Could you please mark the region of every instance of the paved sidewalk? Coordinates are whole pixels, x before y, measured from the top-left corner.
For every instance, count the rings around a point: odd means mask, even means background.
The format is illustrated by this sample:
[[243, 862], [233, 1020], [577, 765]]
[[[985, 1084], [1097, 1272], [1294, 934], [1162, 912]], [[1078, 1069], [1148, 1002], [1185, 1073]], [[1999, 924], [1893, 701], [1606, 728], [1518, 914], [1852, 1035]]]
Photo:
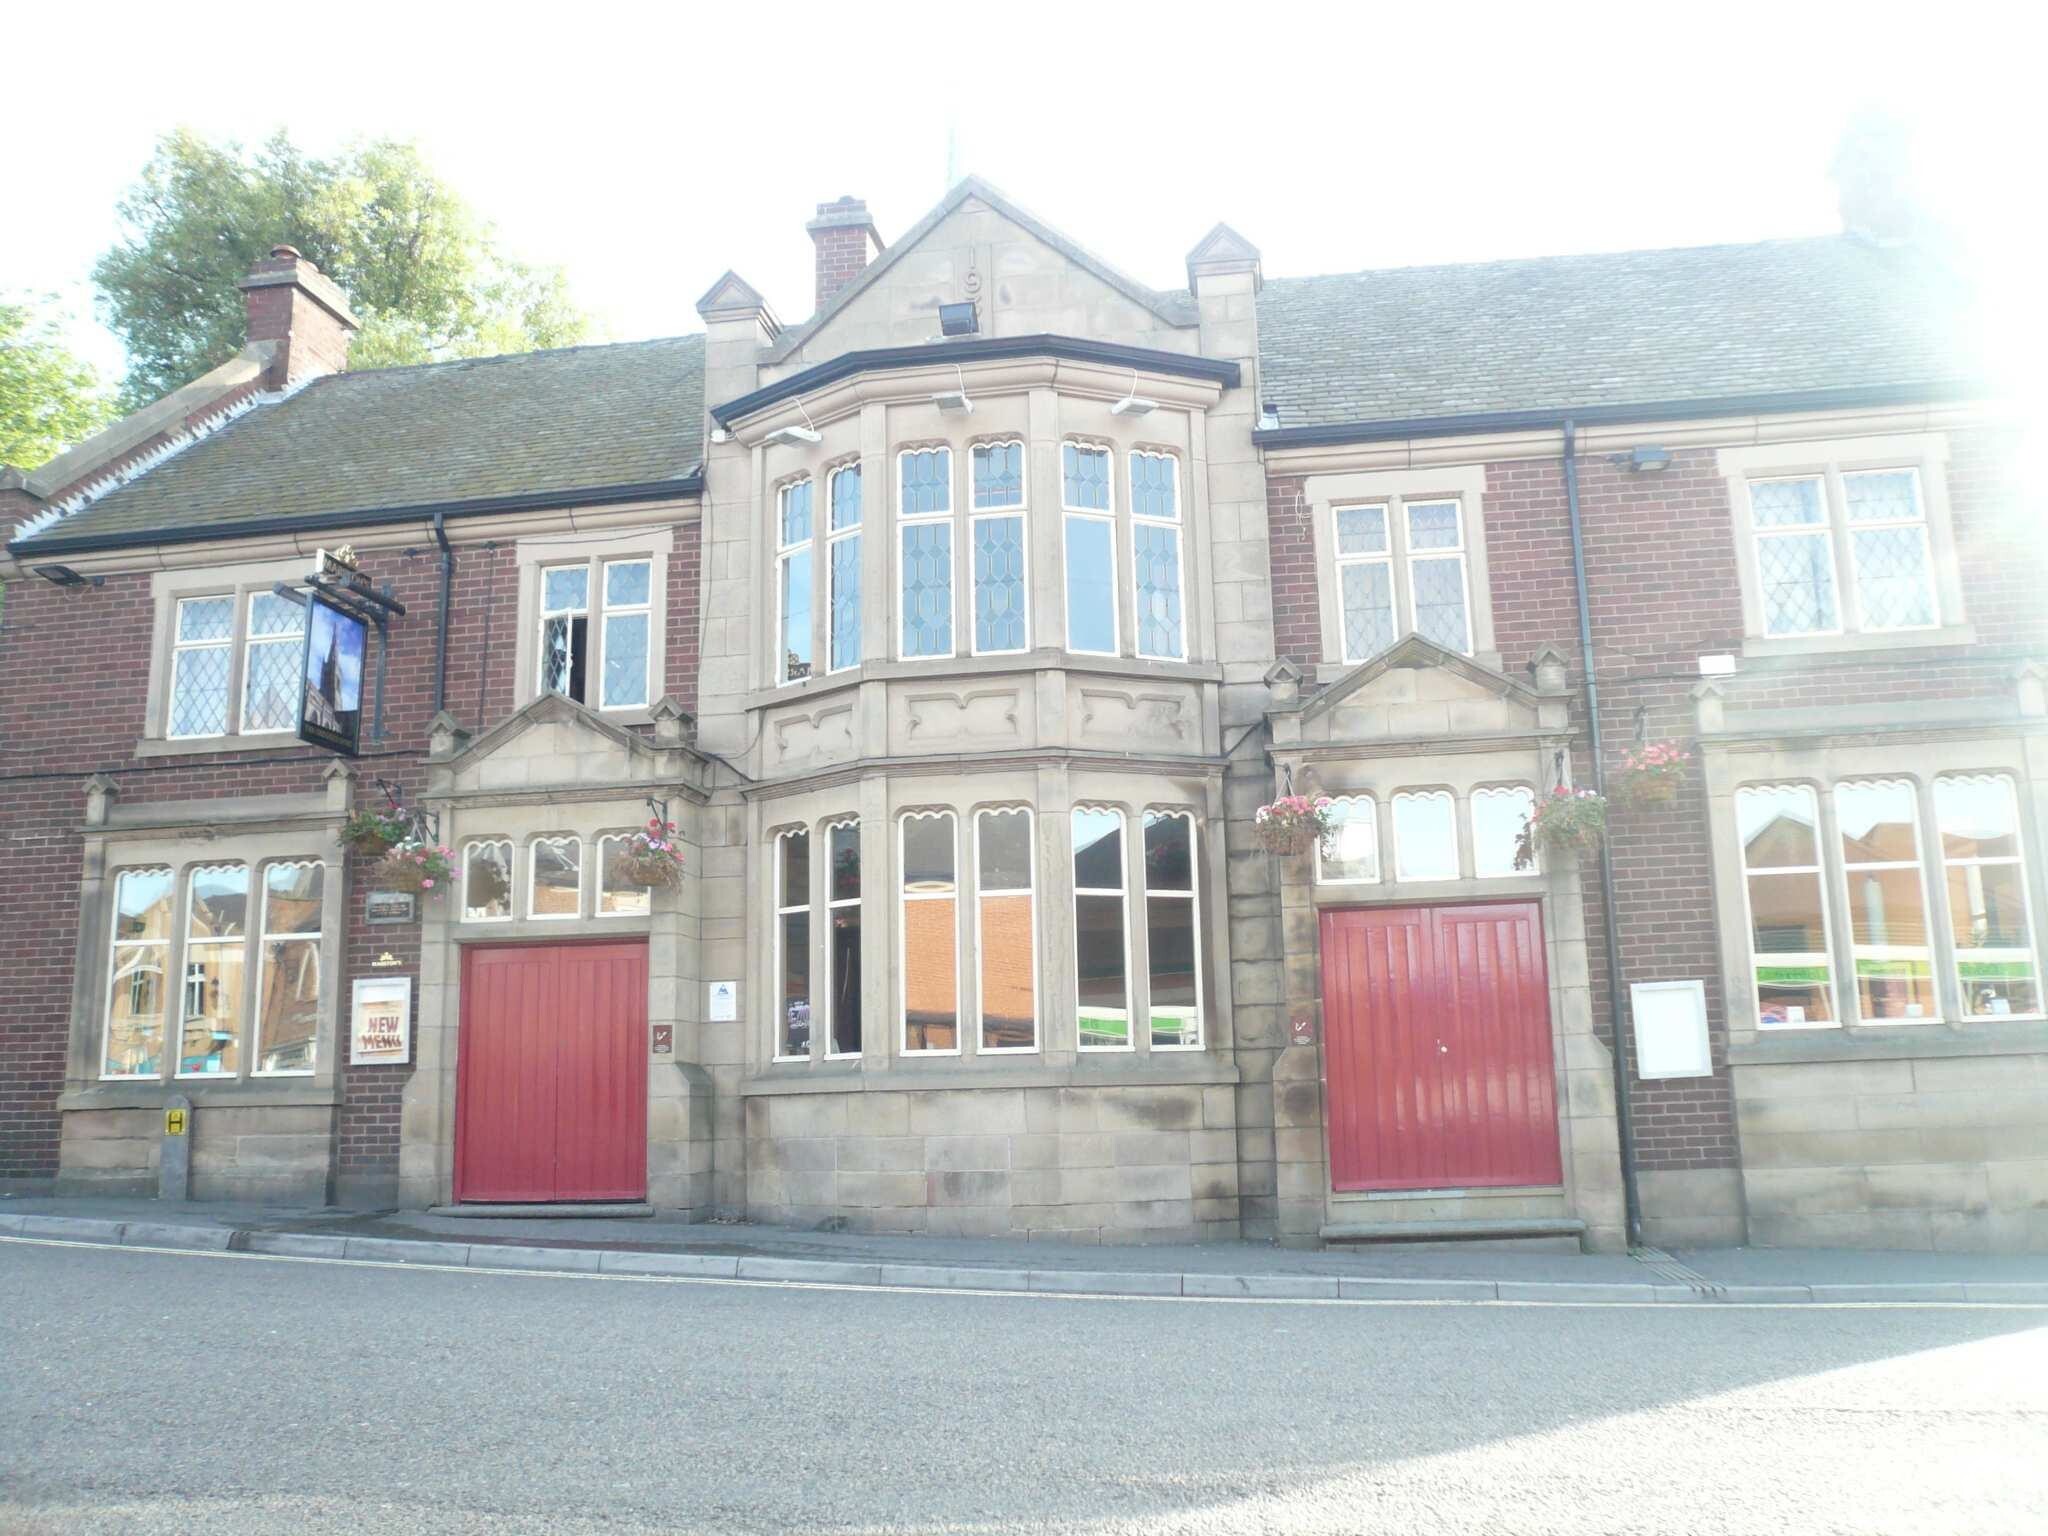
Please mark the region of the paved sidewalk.
[[2048, 1254], [2012, 1256], [1828, 1250], [1646, 1250], [1634, 1256], [1518, 1252], [1456, 1244], [1392, 1245], [1301, 1252], [1258, 1243], [1101, 1247], [1072, 1244], [822, 1232], [734, 1223], [696, 1224], [666, 1219], [473, 1219], [420, 1213], [98, 1199], [0, 1198], [0, 1236], [486, 1268], [1116, 1295], [1405, 1300], [1758, 1303], [1818, 1302], [2013, 1303], [2048, 1305]]

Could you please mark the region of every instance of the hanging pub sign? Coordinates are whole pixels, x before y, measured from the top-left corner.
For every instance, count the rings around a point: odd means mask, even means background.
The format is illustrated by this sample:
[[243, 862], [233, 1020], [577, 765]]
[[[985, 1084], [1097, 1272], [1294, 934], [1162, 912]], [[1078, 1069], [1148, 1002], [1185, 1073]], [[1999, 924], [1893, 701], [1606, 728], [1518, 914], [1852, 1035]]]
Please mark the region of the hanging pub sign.
[[369, 625], [363, 618], [340, 607], [316, 591], [308, 595], [298, 736], [302, 741], [349, 756], [357, 755], [360, 747], [363, 679]]

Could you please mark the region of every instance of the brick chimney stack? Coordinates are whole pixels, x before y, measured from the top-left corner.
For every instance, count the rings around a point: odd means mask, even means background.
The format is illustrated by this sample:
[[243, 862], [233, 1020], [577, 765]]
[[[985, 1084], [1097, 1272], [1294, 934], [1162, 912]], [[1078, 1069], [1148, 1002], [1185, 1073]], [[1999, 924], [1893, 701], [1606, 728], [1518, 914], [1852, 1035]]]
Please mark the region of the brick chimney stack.
[[845, 195], [834, 202], [817, 205], [817, 217], [805, 225], [816, 246], [815, 306], [819, 311], [867, 266], [884, 248], [863, 200]]
[[341, 289], [290, 245], [278, 245], [237, 285], [244, 292], [247, 312], [247, 342], [276, 344], [264, 387], [278, 390], [309, 376], [345, 370], [351, 334], [360, 328]]

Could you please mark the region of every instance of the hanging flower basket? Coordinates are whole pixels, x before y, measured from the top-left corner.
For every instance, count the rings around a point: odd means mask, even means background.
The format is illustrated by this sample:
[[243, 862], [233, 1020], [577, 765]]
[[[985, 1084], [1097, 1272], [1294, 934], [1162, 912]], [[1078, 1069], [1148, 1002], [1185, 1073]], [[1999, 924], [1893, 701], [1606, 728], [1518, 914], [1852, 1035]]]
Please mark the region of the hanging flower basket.
[[1673, 741], [1662, 741], [1638, 746], [1624, 751], [1619, 769], [1610, 780], [1614, 800], [1627, 807], [1645, 807], [1669, 804], [1675, 799], [1691, 756], [1682, 745]]
[[358, 856], [368, 859], [380, 858], [405, 839], [410, 828], [405, 817], [394, 811], [364, 809], [351, 816], [343, 825], [338, 835], [343, 845]]
[[657, 818], [649, 820], [645, 829], [639, 831], [609, 858], [606, 877], [614, 884], [651, 889], [679, 885], [684, 867], [684, 857], [680, 846], [675, 840], [678, 828], [674, 822], [664, 822]]
[[1539, 802], [1533, 815], [1525, 825], [1516, 845], [1515, 868], [1522, 870], [1534, 868], [1538, 853], [1575, 862], [1598, 848], [1606, 828], [1607, 803], [1604, 797], [1591, 789], [1575, 789], [1561, 785]]
[[1322, 841], [1332, 829], [1330, 797], [1290, 795], [1258, 808], [1254, 817], [1254, 832], [1267, 851], [1283, 854], [1299, 854]]
[[375, 869], [375, 879], [379, 888], [415, 892], [428, 896], [449, 886], [455, 871], [455, 853], [450, 847], [407, 840], [393, 847]]

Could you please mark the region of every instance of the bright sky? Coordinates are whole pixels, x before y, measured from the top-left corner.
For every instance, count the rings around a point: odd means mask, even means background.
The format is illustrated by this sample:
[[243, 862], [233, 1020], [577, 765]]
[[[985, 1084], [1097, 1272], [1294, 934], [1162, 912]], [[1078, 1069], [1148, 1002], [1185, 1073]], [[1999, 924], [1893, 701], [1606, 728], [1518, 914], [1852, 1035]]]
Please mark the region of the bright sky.
[[73, 307], [79, 348], [112, 373], [119, 347], [90, 320], [89, 266], [117, 234], [112, 206], [163, 131], [182, 123], [212, 137], [256, 141], [281, 125], [315, 151], [361, 136], [409, 136], [525, 259], [558, 264], [610, 339], [698, 330], [693, 303], [727, 265], [764, 291], [787, 322], [809, 312], [811, 245], [801, 226], [820, 200], [865, 196], [887, 241], [927, 211], [945, 188], [950, 132], [958, 171], [978, 173], [1142, 282], [1180, 285], [1186, 250], [1220, 218], [1260, 245], [1269, 275], [1797, 235], [1838, 227], [1827, 166], [1841, 125], [1860, 107], [1885, 106], [1913, 126], [1922, 198], [1981, 254], [2010, 257], [2004, 277], [2028, 334], [2038, 328], [2039, 37], [2020, 37], [2021, 4], [1564, 6], [1402, 8], [1275, 3], [948, 5], [462, 7], [368, 1], [303, 7], [93, 8], [37, 7], [9, 17], [0, 291], [56, 292]]

